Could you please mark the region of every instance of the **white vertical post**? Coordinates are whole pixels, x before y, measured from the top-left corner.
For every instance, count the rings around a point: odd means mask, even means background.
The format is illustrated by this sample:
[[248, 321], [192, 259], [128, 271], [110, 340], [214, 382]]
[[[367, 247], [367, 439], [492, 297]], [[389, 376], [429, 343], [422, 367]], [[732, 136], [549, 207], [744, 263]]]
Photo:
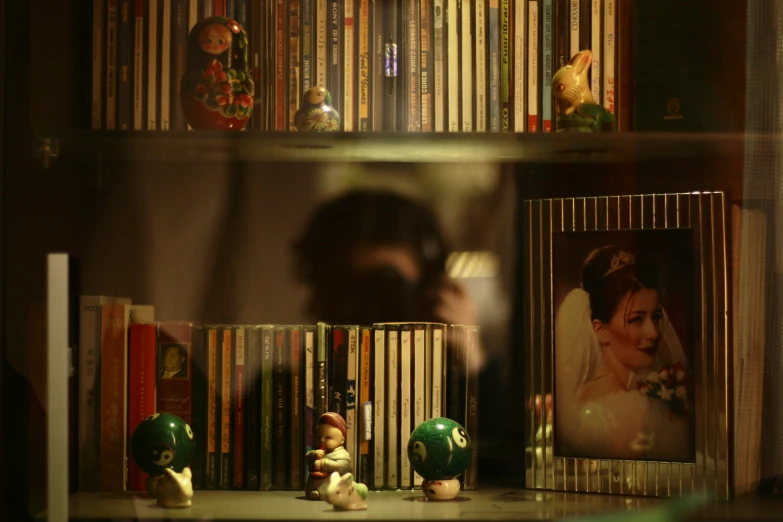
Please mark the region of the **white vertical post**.
[[47, 402], [47, 517], [50, 522], [65, 522], [68, 518], [68, 373], [69, 369], [68, 348], [68, 254], [50, 254], [47, 258]]

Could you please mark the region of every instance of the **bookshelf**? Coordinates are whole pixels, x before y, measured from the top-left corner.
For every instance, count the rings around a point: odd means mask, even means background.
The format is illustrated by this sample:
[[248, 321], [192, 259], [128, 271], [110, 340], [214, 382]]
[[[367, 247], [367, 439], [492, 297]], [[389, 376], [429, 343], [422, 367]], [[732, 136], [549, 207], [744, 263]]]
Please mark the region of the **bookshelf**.
[[[136, 291], [157, 302], [170, 317], [217, 314], [229, 321], [244, 322], [262, 314], [289, 313], [302, 303], [301, 290], [287, 284], [290, 269], [285, 248], [296, 227], [332, 185], [354, 173], [369, 184], [374, 176], [390, 184], [407, 183], [421, 192], [447, 190], [451, 180], [465, 182], [473, 172], [509, 183], [494, 185], [498, 204], [476, 188], [460, 222], [466, 230], [458, 243], [465, 249], [495, 250], [504, 261], [506, 298], [513, 301], [514, 225], [514, 198], [597, 196], [607, 194], [726, 190], [732, 207], [774, 208], [778, 201], [774, 190], [745, 191], [750, 164], [756, 177], [779, 178], [776, 161], [753, 163], [749, 151], [777, 159], [780, 137], [744, 122], [754, 98], [745, 99], [745, 43], [752, 40], [762, 48], [753, 17], [746, 25], [746, 2], [732, 2], [731, 14], [713, 15], [728, 30], [718, 44], [725, 58], [717, 73], [701, 71], [723, 83], [705, 87], [705, 98], [731, 114], [711, 129], [688, 127], [673, 132], [622, 132], [605, 135], [572, 135], [533, 133], [470, 133], [346, 132], [319, 135], [251, 130], [239, 133], [201, 132], [130, 132], [86, 130], [90, 103], [88, 55], [92, 34], [84, 2], [45, 0], [22, 2], [0, 0], [5, 16], [5, 76], [24, 79], [4, 83], [3, 177], [2, 288], [4, 386], [25, 390], [26, 400], [16, 403], [5, 387], [2, 398], [2, 416], [24, 420], [19, 431], [3, 433], [3, 463], [16, 472], [0, 478], [1, 489], [13, 491], [17, 501], [10, 513], [40, 519], [45, 518], [46, 464], [37, 448], [45, 441], [39, 431], [47, 418], [43, 398], [49, 382], [35, 369], [45, 337], [36, 325], [45, 310], [45, 254], [64, 251], [74, 254], [81, 269], [71, 282], [89, 292]], [[371, 520], [550, 519], [652, 509], [666, 500], [520, 489], [519, 454], [526, 421], [517, 381], [495, 387], [503, 401], [484, 410], [482, 422], [505, 429], [482, 439], [479, 491], [464, 493], [462, 502], [439, 506], [418, 502], [418, 491], [372, 493], [369, 512], [349, 515]], [[233, 265], [216, 274], [242, 270], [252, 284], [268, 284], [272, 295], [296, 295], [283, 305], [262, 297], [253, 308], [248, 297], [217, 289], [215, 301], [200, 308], [193, 305], [215, 288], [200, 278], [197, 289], [178, 292], [194, 274], [211, 273], [202, 265], [181, 264], [161, 246], [176, 240], [196, 213], [185, 213], [184, 222], [162, 218], [158, 209], [185, 199], [205, 205], [204, 235], [222, 214], [200, 199], [206, 194], [225, 194], [237, 174], [263, 210], [244, 217], [256, 223], [252, 233], [275, 246], [261, 272], [248, 265], [260, 248], [232, 258]], [[156, 510], [147, 499], [79, 492], [70, 487], [70, 520], [108, 519], [313, 520], [337, 518], [326, 505], [301, 501], [294, 492], [197, 491], [193, 510], [180, 512]], [[783, 506], [778, 498], [746, 493], [727, 503], [712, 503], [696, 520], [775, 520]], [[520, 368], [514, 345], [517, 325], [509, 317], [492, 323], [511, 370]], [[45, 138], [55, 145], [58, 155], [45, 166], [36, 150]], [[772, 80], [760, 75], [752, 79], [760, 90], [772, 90]], [[771, 313], [756, 324], [772, 330], [779, 325]], [[437, 170], [441, 184], [428, 185], [422, 181]], [[769, 479], [776, 464], [766, 462], [764, 477]], [[756, 275], [763, 286], [774, 287], [766, 275]], [[165, 293], [152, 282], [170, 281]], [[215, 245], [194, 250], [195, 259]], [[499, 297], [488, 309], [502, 308]], [[779, 455], [779, 447], [761, 455]], [[769, 244], [780, 247], [777, 235]], [[768, 355], [773, 364], [781, 355]], [[655, 31], [646, 26], [645, 38]], [[733, 323], [737, 330], [749, 323]]]

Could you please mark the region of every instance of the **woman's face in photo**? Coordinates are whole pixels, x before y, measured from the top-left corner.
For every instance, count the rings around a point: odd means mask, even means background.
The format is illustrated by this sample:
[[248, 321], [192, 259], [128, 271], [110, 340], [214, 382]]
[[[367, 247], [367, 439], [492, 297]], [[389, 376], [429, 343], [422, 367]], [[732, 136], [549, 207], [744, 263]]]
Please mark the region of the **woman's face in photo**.
[[633, 293], [629, 291], [620, 301], [609, 323], [604, 325], [596, 332], [602, 344], [606, 344], [618, 360], [627, 367], [637, 369], [647, 368], [653, 365], [661, 334], [661, 324], [663, 316], [657, 289], [643, 288]]

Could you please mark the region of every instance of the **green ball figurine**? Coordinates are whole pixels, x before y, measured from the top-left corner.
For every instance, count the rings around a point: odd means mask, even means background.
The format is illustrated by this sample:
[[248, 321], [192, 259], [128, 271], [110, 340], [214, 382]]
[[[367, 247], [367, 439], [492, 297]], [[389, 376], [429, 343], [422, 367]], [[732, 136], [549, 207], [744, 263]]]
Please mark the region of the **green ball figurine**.
[[407, 448], [408, 457], [414, 470], [424, 478], [422, 489], [427, 497], [434, 500], [442, 500], [453, 499], [459, 491], [459, 481], [455, 478], [463, 472], [470, 463], [473, 453], [472, 443], [469, 434], [459, 423], [447, 418], [433, 418], [425, 421], [416, 427], [409, 440]]
[[131, 454], [137, 465], [145, 472], [152, 476], [164, 475], [164, 469], [169, 468], [178, 473], [182, 472], [185, 467], [189, 466], [194, 454], [195, 448], [194, 435], [189, 425], [180, 417], [166, 413], [156, 413], [142, 420], [134, 430], [131, 440]]
[[331, 132], [340, 131], [341, 124], [340, 115], [332, 106], [331, 94], [323, 87], [318, 86], [308, 89], [304, 94], [300, 109], [296, 112], [294, 121], [296, 129], [301, 132]]

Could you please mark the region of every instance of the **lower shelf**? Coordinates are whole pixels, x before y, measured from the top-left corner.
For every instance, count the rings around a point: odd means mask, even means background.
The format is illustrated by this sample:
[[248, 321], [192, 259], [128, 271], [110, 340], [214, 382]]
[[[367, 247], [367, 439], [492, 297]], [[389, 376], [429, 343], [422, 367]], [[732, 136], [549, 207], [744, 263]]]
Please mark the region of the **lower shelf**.
[[[230, 520], [300, 520], [304, 521], [341, 519], [382, 520], [457, 520], [464, 521], [571, 519], [602, 520], [638, 520], [628, 513], [640, 514], [671, 506], [674, 500], [651, 498], [551, 492], [519, 489], [488, 488], [475, 491], [461, 492], [456, 500], [441, 502], [426, 500], [420, 491], [369, 492], [367, 511], [335, 512], [330, 504], [305, 500], [302, 492], [196, 491], [192, 507], [181, 509], [160, 509], [151, 498], [137, 494], [78, 493], [70, 497], [70, 520], [108, 520], [117, 521], [166, 519], [171, 520], [197, 520], [203, 522]], [[765, 497], [746, 495], [729, 502], [711, 502], [695, 510], [685, 520], [780, 520], [783, 512], [783, 497]], [[677, 519], [660, 517], [653, 520], [672, 522]]]

